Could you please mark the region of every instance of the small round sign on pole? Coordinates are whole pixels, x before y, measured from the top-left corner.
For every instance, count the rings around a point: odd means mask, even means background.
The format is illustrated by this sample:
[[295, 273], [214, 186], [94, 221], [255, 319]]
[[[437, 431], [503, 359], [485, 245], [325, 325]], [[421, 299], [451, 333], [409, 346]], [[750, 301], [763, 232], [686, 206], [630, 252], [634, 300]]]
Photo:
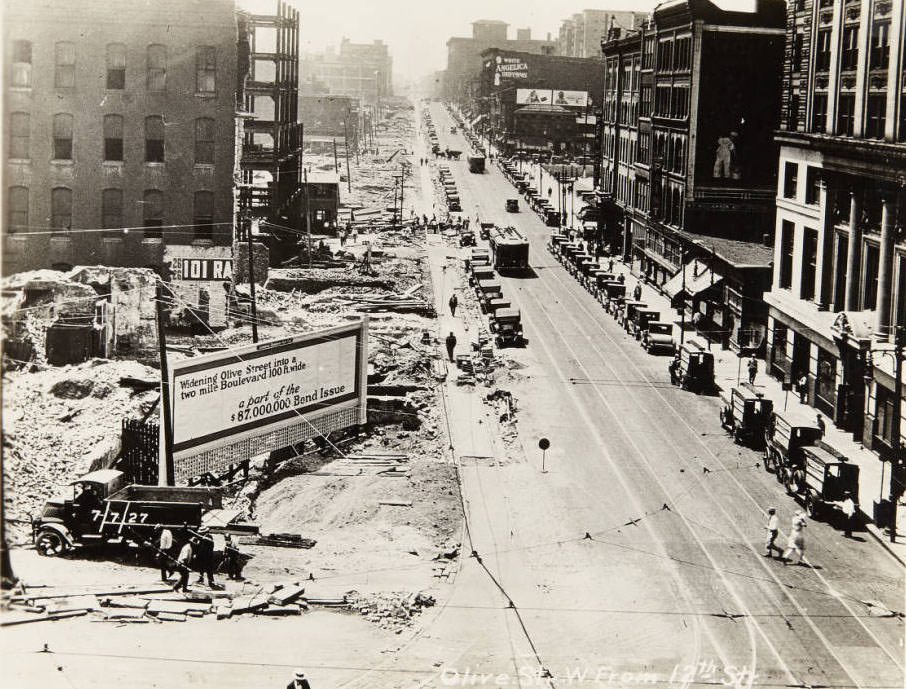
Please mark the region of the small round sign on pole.
[[540, 438], [538, 445], [542, 452], [542, 473], [546, 473], [545, 461], [546, 457], [546, 451], [550, 446], [550, 441], [546, 438]]

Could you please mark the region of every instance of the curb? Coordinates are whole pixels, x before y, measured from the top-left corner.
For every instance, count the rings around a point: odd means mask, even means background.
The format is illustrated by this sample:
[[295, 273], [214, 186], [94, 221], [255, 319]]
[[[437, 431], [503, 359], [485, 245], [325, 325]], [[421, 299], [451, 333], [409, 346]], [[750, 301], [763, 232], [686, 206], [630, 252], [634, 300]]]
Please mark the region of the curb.
[[877, 528], [874, 524], [866, 523], [865, 526], [865, 532], [869, 535], [886, 551], [895, 559], [901, 563], [906, 568], [906, 559], [899, 553], [890, 547], [886, 535]]

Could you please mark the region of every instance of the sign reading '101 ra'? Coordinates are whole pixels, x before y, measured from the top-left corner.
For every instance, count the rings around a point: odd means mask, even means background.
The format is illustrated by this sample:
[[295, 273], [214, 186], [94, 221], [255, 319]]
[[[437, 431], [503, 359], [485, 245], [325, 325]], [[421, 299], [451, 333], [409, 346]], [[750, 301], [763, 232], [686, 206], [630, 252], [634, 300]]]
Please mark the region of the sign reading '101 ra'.
[[180, 279], [189, 280], [228, 281], [232, 279], [233, 269], [232, 259], [201, 259], [179, 258], [181, 264], [178, 274]]
[[173, 421], [173, 449], [175, 453], [222, 446], [236, 441], [238, 436], [256, 436], [291, 424], [308, 424], [307, 418], [335, 407], [364, 406], [366, 370], [365, 359], [365, 323], [358, 323], [300, 336], [262, 343], [173, 363], [171, 396]]

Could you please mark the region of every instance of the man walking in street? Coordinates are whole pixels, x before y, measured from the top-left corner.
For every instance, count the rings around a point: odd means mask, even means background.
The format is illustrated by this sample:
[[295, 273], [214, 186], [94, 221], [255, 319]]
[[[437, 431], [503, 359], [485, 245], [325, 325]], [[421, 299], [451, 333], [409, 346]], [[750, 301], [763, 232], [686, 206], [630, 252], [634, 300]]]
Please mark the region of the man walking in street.
[[177, 570], [179, 574], [179, 578], [173, 589], [175, 592], [180, 590], [184, 592], [188, 591], [188, 583], [190, 575], [190, 568], [193, 556], [193, 548], [190, 540], [187, 540], [181, 549], [177, 558]]
[[754, 385], [758, 369], [758, 363], [754, 353], [750, 359], [749, 359], [747, 367], [748, 368], [749, 384]]
[[310, 689], [310, 685], [308, 681], [305, 677], [304, 672], [300, 669], [296, 669], [295, 671], [293, 680], [287, 685], [286, 689]]
[[458, 300], [455, 293], [450, 296], [449, 302], [449, 307], [451, 312], [451, 316], [455, 317], [455, 312], [458, 304]]
[[844, 538], [852, 538], [852, 532], [854, 528], [855, 517], [857, 508], [852, 496], [851, 492], [847, 491], [841, 506], [844, 518]]
[[816, 424], [820, 432], [822, 438], [824, 437], [826, 429], [826, 425], [821, 414], [817, 412], [816, 419]]
[[799, 510], [793, 515], [791, 523], [791, 529], [788, 540], [787, 547], [781, 558], [786, 565], [790, 563], [790, 555], [794, 552], [798, 554], [797, 564], [802, 566], [804, 554], [804, 529], [806, 526], [806, 522], [803, 511]]
[[614, 262], [613, 258], [610, 258], [608, 262], [608, 272], [612, 274], [613, 272], [614, 266]]
[[765, 544], [765, 551], [763, 554], [764, 557], [772, 557], [772, 551], [776, 551], [778, 555], [782, 555], [783, 551], [775, 542], [779, 532], [779, 520], [776, 514], [776, 509], [772, 507], [768, 509], [768, 519], [766, 527], [767, 531], [767, 536]]
[[445, 341], [449, 359], [450, 361], [454, 361], [454, 351], [457, 343], [457, 339], [451, 330]]

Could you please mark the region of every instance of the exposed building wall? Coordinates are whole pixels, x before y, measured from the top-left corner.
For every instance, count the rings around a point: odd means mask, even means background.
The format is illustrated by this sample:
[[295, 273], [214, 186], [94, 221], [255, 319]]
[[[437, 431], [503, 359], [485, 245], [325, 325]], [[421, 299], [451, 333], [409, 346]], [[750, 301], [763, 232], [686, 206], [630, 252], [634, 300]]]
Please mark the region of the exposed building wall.
[[[211, 243], [229, 245], [232, 238], [235, 98], [237, 57], [235, 9], [232, 0], [166, 0], [131, 5], [127, 13], [118, 4], [93, 0], [41, 0], [7, 6], [4, 24], [4, 71], [14, 77], [6, 81], [3, 110], [4, 130], [21, 126], [24, 137], [13, 147], [10, 137], [4, 137], [4, 268], [8, 272], [41, 266], [87, 264], [161, 266], [164, 243]], [[198, 200], [204, 205], [205, 223], [196, 225], [195, 202], [198, 191], [211, 194]], [[210, 72], [198, 79], [198, 61], [205, 56]], [[196, 147], [196, 127], [203, 127], [205, 143]], [[52, 203], [52, 189], [69, 190], [57, 193], [56, 215]], [[149, 68], [149, 52], [160, 70]], [[163, 136], [163, 145], [146, 141]], [[26, 50], [30, 63], [20, 62]], [[177, 226], [156, 229], [147, 225]], [[65, 196], [72, 198], [70, 213]]]

